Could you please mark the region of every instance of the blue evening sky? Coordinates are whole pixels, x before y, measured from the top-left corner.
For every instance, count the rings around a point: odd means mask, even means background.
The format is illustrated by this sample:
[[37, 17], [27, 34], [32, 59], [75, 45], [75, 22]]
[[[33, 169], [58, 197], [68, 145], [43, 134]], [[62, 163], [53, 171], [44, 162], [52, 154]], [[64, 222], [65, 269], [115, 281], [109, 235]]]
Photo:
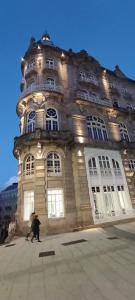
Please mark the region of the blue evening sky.
[[129, 77], [135, 79], [135, 0], [70, 0], [66, 1], [62, 0], [26, 0], [21, 1], [19, 0], [1, 0], [0, 11], [0, 57], [1, 55], [0, 66], [1, 75], [0, 84], [0, 100], [1, 106], [0, 129], [0, 187], [12, 181], [14, 176], [17, 176], [17, 162], [12, 153], [14, 135], [15, 136], [19, 135], [19, 120], [16, 114], [16, 104], [20, 93], [19, 86], [21, 79], [20, 60], [28, 46], [30, 37], [33, 36], [38, 40], [46, 29], [50, 34], [54, 43], [59, 46], [67, 49], [72, 48], [75, 52], [83, 49], [87, 50], [89, 54], [93, 56], [104, 66], [111, 69], [118, 63], [120, 67]]

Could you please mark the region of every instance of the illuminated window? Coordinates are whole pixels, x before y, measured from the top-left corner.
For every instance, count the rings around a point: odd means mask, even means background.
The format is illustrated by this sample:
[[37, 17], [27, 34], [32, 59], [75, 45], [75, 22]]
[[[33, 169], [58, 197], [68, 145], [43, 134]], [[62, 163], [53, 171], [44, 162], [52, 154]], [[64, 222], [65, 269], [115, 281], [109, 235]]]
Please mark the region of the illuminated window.
[[54, 176], [61, 175], [61, 161], [59, 155], [56, 153], [52, 153], [54, 152], [50, 153], [49, 153], [47, 157], [47, 174], [50, 176]]
[[92, 116], [88, 116], [87, 119], [87, 125], [89, 137], [92, 139], [99, 140], [106, 140], [108, 139], [106, 127], [104, 121], [98, 117]]
[[88, 165], [89, 163], [89, 172], [91, 176], [96, 176], [97, 174], [97, 170], [96, 161], [95, 157], [93, 157], [89, 160]]
[[29, 221], [30, 219], [31, 214], [34, 212], [34, 191], [24, 191], [24, 221]]
[[112, 163], [114, 172], [116, 176], [121, 176], [121, 172], [120, 167], [118, 161], [117, 161], [113, 159], [112, 158]]
[[34, 173], [34, 167], [35, 161], [34, 156], [30, 154], [30, 155], [27, 156], [24, 162], [24, 175], [27, 176], [32, 176]]
[[59, 218], [64, 217], [64, 211], [63, 194], [63, 190], [61, 189], [51, 189], [49, 190], [48, 191], [48, 218]]
[[57, 113], [55, 109], [49, 108], [48, 110], [47, 108], [46, 119], [46, 130], [49, 131], [58, 131], [58, 118]]
[[131, 159], [129, 159], [128, 162], [129, 168], [131, 171], [135, 171], [135, 160]]
[[129, 138], [128, 131], [126, 125], [124, 123], [120, 123], [119, 126], [120, 130], [121, 140], [124, 140], [128, 142], [130, 141]]
[[36, 115], [35, 111], [31, 111], [31, 112], [27, 114], [27, 123], [26, 132], [29, 133], [34, 131], [35, 129], [35, 123]]
[[111, 171], [110, 162], [108, 156], [98, 156], [98, 159], [100, 168], [101, 176], [110, 176], [112, 175]]

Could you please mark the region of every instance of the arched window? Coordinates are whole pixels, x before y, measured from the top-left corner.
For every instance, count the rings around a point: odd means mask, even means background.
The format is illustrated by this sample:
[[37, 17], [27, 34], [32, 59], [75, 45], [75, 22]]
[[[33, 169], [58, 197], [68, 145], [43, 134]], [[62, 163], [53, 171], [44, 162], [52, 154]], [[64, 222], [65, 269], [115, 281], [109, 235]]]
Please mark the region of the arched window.
[[95, 176], [97, 175], [97, 170], [96, 161], [95, 157], [92, 157], [89, 161], [88, 163], [89, 167], [89, 171], [90, 175]]
[[99, 140], [106, 140], [108, 139], [107, 132], [106, 128], [105, 123], [103, 120], [98, 117], [94, 116], [88, 116], [87, 119], [87, 125], [89, 137], [92, 139]]
[[47, 78], [47, 84], [51, 86], [55, 86], [55, 80], [52, 78]]
[[120, 130], [121, 140], [125, 140], [129, 142], [130, 141], [129, 138], [128, 131], [126, 125], [124, 123], [120, 123], [119, 126]]
[[36, 115], [35, 111], [32, 111], [28, 113], [27, 116], [27, 123], [26, 132], [29, 133], [34, 131], [35, 129], [35, 123]]
[[111, 171], [110, 162], [108, 156], [98, 156], [99, 164], [100, 168], [101, 176], [110, 176], [112, 175]]
[[29, 154], [26, 158], [24, 162], [24, 175], [27, 176], [32, 176], [34, 173], [34, 164], [35, 160], [33, 155]]
[[47, 173], [50, 177], [51, 176], [61, 175], [61, 162], [60, 157], [57, 153], [53, 152], [52, 152], [48, 154], [47, 159]]
[[120, 167], [118, 161], [117, 161], [113, 159], [112, 158], [112, 163], [114, 172], [116, 176], [121, 176], [121, 172]]
[[58, 118], [56, 110], [52, 108], [48, 108], [47, 110], [46, 117], [46, 130], [49, 131], [58, 131]]

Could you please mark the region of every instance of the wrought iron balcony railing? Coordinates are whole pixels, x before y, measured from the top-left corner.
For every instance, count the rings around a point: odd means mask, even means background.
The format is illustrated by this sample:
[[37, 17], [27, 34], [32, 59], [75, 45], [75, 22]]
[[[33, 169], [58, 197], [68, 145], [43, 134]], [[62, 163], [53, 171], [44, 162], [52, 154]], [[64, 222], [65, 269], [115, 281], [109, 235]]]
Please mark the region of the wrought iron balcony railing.
[[31, 93], [38, 91], [46, 91], [55, 92], [61, 94], [63, 94], [64, 90], [63, 92], [63, 87], [59, 85], [52, 85], [47, 83], [44, 83], [40, 84], [33, 84], [27, 88], [21, 93], [21, 97], [19, 98], [22, 98], [26, 96]]
[[90, 94], [88, 93], [84, 93], [80, 91], [79, 90], [76, 94], [77, 99], [87, 100], [88, 101], [99, 104], [105, 106], [113, 107], [112, 101], [109, 99], [102, 99], [95, 95]]

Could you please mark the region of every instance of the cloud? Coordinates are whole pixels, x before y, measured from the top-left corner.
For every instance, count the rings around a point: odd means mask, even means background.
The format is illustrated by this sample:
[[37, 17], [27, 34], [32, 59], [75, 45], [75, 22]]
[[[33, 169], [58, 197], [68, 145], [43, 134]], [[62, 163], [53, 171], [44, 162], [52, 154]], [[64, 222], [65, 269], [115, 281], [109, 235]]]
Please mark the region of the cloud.
[[11, 185], [16, 182], [18, 182], [18, 177], [17, 176], [13, 176], [10, 178], [9, 179], [4, 185], [4, 189], [5, 188]]

